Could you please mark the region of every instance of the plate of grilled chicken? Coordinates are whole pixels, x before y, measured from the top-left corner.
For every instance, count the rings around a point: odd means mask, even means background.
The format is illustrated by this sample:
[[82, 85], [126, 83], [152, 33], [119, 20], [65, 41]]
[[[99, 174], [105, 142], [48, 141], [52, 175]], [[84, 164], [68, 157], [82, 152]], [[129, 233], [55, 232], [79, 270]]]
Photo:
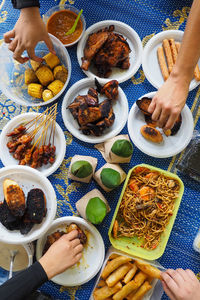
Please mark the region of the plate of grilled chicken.
[[77, 56], [79, 64], [84, 73], [89, 77], [94, 78], [96, 77], [100, 83], [105, 83], [109, 80], [115, 79], [120, 83], [130, 79], [137, 71], [141, 65], [143, 48], [139, 37], [135, 30], [125, 23], [113, 20], [106, 20], [94, 24], [88, 28], [79, 42], [77, 49]]
[[55, 283], [66, 286], [74, 286], [81, 285], [87, 282], [93, 278], [97, 274], [101, 267], [104, 260], [105, 253], [105, 249], [103, 240], [99, 232], [94, 225], [79, 217], [71, 216], [67, 216], [54, 220], [50, 228], [37, 242], [36, 250], [36, 254], [37, 260], [47, 251], [52, 244], [56, 241], [64, 234], [68, 233], [73, 230], [77, 230], [80, 241], [83, 246], [82, 258], [79, 262], [62, 273], [58, 275], [51, 279]]
[[82, 141], [89, 143], [99, 143], [115, 136], [122, 130], [126, 123], [128, 116], [128, 102], [125, 94], [118, 84], [118, 80], [111, 80], [104, 84], [100, 84], [97, 79], [87, 78], [77, 82], [69, 89], [64, 98], [62, 105], [62, 118], [67, 129], [77, 138]]
[[193, 117], [191, 112], [187, 105], [185, 105], [178, 118], [175, 123], [173, 128], [169, 130], [165, 130], [158, 127], [156, 121], [151, 120], [151, 115], [148, 111], [148, 108], [156, 92], [151, 92], [144, 95], [134, 103], [129, 113], [128, 122], [128, 129], [129, 135], [132, 141], [141, 151], [150, 156], [158, 158], [165, 158], [173, 156], [181, 152], [189, 143], [192, 137], [193, 131]]
[[16, 244], [22, 244], [30, 242], [37, 239], [47, 231], [55, 217], [57, 207], [56, 194], [49, 180], [42, 174], [38, 171], [27, 166], [9, 166], [0, 169], [0, 196], [1, 200], [0, 205], [0, 241], [5, 243]]

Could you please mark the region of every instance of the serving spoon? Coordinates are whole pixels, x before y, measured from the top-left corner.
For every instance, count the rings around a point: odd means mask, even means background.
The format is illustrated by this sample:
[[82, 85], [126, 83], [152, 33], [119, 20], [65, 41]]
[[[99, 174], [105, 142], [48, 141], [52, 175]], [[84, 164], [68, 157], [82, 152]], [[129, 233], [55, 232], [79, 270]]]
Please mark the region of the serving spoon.
[[71, 30], [70, 28], [66, 34], [65, 32], [65, 35], [69, 35], [73, 33], [75, 30], [81, 15], [83, 11], [83, 9], [81, 9], [72, 27], [71, 26]]
[[10, 250], [10, 259], [11, 257], [10, 266], [8, 279], [10, 279], [12, 277], [13, 269], [13, 265], [16, 254], [17, 256], [18, 250]]

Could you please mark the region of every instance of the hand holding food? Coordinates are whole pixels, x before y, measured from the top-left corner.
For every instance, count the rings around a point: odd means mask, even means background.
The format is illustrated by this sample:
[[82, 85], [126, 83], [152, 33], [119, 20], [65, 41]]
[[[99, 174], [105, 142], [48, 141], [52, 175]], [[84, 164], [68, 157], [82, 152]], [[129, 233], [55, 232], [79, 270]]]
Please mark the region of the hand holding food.
[[162, 272], [161, 276], [162, 278], [162, 282], [163, 288], [166, 293], [170, 298], [172, 300], [195, 300], [199, 299], [200, 291], [200, 282], [192, 271], [187, 269], [187, 270], [180, 269], [174, 270], [170, 269], [165, 272]]
[[64, 234], [56, 241], [51, 246], [45, 254], [41, 257], [39, 261], [42, 266], [44, 269], [48, 277], [48, 279], [50, 279], [57, 275], [61, 273], [75, 264], [81, 259], [83, 247], [84, 246], [80, 243], [80, 239], [78, 237], [78, 230], [74, 230], [67, 234]]
[[[16, 60], [21, 63], [26, 62], [30, 58], [41, 63], [42, 59], [36, 56], [34, 50], [36, 46], [39, 41], [44, 41], [48, 47], [49, 51], [55, 54], [52, 43], [46, 29], [45, 25], [42, 20], [40, 16], [39, 7], [29, 7], [21, 9], [20, 16], [13, 30], [9, 31], [4, 36], [5, 43], [9, 43], [8, 49], [14, 52], [13, 57]], [[21, 57], [25, 49], [28, 53], [28, 57]]]

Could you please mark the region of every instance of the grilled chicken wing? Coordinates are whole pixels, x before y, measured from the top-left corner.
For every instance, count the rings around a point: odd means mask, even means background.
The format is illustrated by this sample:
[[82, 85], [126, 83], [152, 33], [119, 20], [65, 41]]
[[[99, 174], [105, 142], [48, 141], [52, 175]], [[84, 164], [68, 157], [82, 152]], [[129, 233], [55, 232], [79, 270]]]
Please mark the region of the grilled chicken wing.
[[57, 231], [51, 234], [52, 235], [47, 236], [47, 239], [43, 250], [43, 254], [46, 253], [46, 252], [52, 244], [58, 240], [59, 238], [65, 234], [67, 234], [63, 231]]

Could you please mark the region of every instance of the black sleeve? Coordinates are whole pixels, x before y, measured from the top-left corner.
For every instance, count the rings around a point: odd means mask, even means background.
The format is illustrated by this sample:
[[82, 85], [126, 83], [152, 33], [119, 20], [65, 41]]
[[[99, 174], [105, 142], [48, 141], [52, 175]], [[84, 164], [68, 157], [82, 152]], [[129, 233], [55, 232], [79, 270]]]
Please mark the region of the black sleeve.
[[39, 0], [11, 0], [14, 8], [21, 9], [21, 8], [32, 7], [40, 7]]
[[17, 274], [12, 278], [0, 286], [0, 299], [3, 300], [20, 300], [29, 295], [32, 291], [36, 289], [48, 280], [48, 278], [44, 270], [39, 262], [35, 262], [34, 264], [25, 270]]

